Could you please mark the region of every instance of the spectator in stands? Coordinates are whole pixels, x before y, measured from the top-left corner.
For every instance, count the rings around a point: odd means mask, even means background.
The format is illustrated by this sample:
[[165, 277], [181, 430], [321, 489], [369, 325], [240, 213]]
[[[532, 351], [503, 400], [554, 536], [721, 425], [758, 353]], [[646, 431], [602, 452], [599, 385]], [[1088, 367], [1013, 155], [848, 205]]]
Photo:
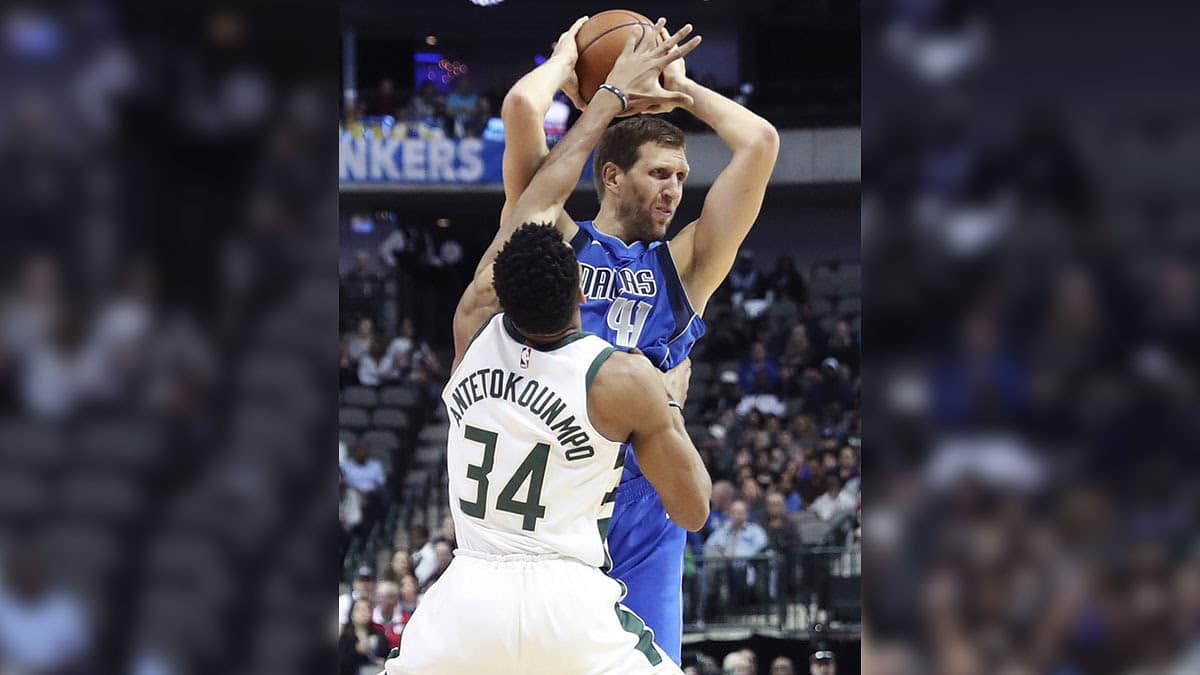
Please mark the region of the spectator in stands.
[[789, 298], [798, 305], [807, 301], [807, 286], [803, 276], [797, 268], [794, 259], [789, 256], [780, 256], [776, 261], [776, 266], [769, 279], [769, 285], [777, 298]]
[[451, 563], [453, 558], [453, 550], [448, 541], [440, 540], [434, 543], [435, 559], [435, 568], [433, 572], [421, 586], [420, 589], [422, 593], [427, 592], [430, 587], [439, 580]]
[[361, 668], [369, 666], [381, 666], [390, 649], [385, 630], [371, 621], [372, 609], [370, 600], [364, 598], [355, 600], [352, 604], [351, 610], [344, 623], [348, 624], [342, 633], [338, 643], [338, 663], [339, 675], [358, 675]]
[[773, 387], [769, 380], [770, 375], [764, 369], [755, 373], [756, 381], [754, 389], [760, 393], [747, 393], [738, 404], [736, 410], [737, 416], [748, 416], [755, 412], [765, 415], [783, 416], [786, 412], [786, 406], [773, 391]]
[[349, 339], [347, 345], [348, 356], [355, 365], [355, 369], [359, 360], [367, 352], [374, 337], [374, 323], [372, 319], [368, 318], [363, 318], [358, 321], [358, 329]]
[[796, 675], [794, 663], [788, 657], [780, 656], [773, 661], [768, 675]]
[[860, 486], [861, 480], [858, 462], [858, 455], [854, 447], [847, 445], [842, 447], [838, 454], [839, 472], [844, 485], [843, 489], [853, 495], [857, 496], [860, 491]]
[[343, 335], [339, 340], [339, 389], [356, 385], [358, 381], [357, 366], [355, 360], [351, 358], [349, 350], [350, 336]]
[[383, 580], [399, 583], [405, 576], [413, 573], [412, 562], [408, 551], [401, 549], [396, 549], [391, 557], [388, 565], [381, 576], [382, 581]]
[[410, 545], [410, 554], [416, 578], [419, 585], [423, 585], [436, 570], [438, 565], [437, 556], [434, 546], [429, 537], [429, 531], [426, 526], [418, 524], [411, 527], [409, 539]]
[[[738, 499], [731, 504], [729, 521], [709, 538], [705, 544], [704, 552], [706, 556], [733, 558], [737, 559], [755, 555], [761, 552], [767, 545], [766, 533], [761, 526], [748, 520], [749, 509], [745, 501]], [[747, 600], [755, 580], [755, 568], [743, 561], [735, 560], [726, 568], [734, 597], [739, 600]], [[711, 589], [714, 574], [720, 573], [721, 569], [715, 566], [710, 566], [705, 585]]]
[[750, 672], [754, 675], [758, 675], [759, 669], [758, 671], [757, 655], [751, 648], [743, 648], [740, 652], [744, 657], [750, 668]]
[[368, 251], [358, 250], [355, 254], [354, 267], [341, 279], [340, 290], [342, 309], [340, 313], [344, 322], [351, 324], [360, 318], [370, 318], [373, 322], [377, 317], [378, 309], [382, 301], [383, 289], [382, 279], [371, 267], [371, 256]]
[[706, 419], [713, 419], [727, 410], [735, 410], [744, 395], [738, 384], [738, 375], [732, 370], [725, 370], [719, 376], [716, 391], [706, 402], [704, 409], [704, 415]]
[[445, 113], [446, 107], [445, 99], [437, 92], [433, 83], [426, 81], [419, 87], [417, 96], [413, 97], [409, 104], [409, 120], [415, 122], [423, 122], [431, 126], [442, 127], [442, 119]]
[[372, 620], [375, 624], [383, 628], [389, 644], [390, 649], [398, 646], [401, 632], [406, 619], [400, 604], [400, 587], [398, 583], [390, 581], [380, 581], [377, 585], [375, 596], [375, 605]]
[[385, 357], [390, 364], [394, 372], [398, 374], [400, 379], [409, 374], [414, 350], [417, 345], [415, 341], [415, 330], [411, 317], [406, 317], [401, 320], [399, 332], [388, 345]]
[[361, 385], [375, 387], [379, 386], [389, 379], [394, 379], [396, 372], [391, 361], [387, 357], [387, 349], [383, 341], [377, 337], [372, 337], [366, 353], [361, 356], [358, 361], [358, 380]]
[[6, 541], [5, 583], [0, 584], [0, 660], [6, 673], [65, 673], [90, 672], [86, 658], [91, 647], [92, 631], [82, 605], [74, 595], [52, 583], [49, 574], [49, 562], [32, 538], [20, 541]]
[[765, 519], [766, 511], [766, 506], [762, 489], [758, 480], [757, 476], [751, 475], [743, 478], [740, 483], [739, 498], [745, 505], [748, 511], [748, 517], [751, 522], [758, 523]]
[[368, 532], [377, 520], [383, 515], [382, 511], [386, 505], [385, 487], [387, 479], [383, 464], [380, 460], [369, 456], [369, 448], [360, 442], [354, 445], [350, 457], [342, 463], [340, 467], [348, 488], [357, 491], [361, 498], [362, 520], [361, 529]]
[[[756, 267], [753, 253], [748, 250], [742, 250], [729, 277], [732, 293], [732, 300], [734, 307], [744, 312], [751, 319], [755, 318], [765, 310], [770, 301], [762, 302], [768, 298], [769, 289], [766, 280]], [[758, 301], [754, 302], [747, 306], [748, 301]]]
[[742, 651], [738, 651], [727, 654], [722, 663], [722, 671], [724, 675], [757, 675], [753, 669], [750, 662]]
[[838, 517], [853, 513], [857, 507], [857, 500], [855, 496], [844, 490], [840, 474], [836, 471], [832, 471], [825, 474], [825, 492], [811, 504], [810, 510], [818, 516], [822, 521], [831, 521]]
[[766, 375], [765, 383], [773, 392], [779, 381], [779, 369], [777, 364], [768, 357], [766, 346], [763, 342], [755, 342], [751, 348], [750, 358], [743, 362], [740, 369], [739, 380], [743, 390], [749, 393], [760, 394], [769, 392], [760, 388], [764, 383], [759, 377], [760, 372]]
[[840, 364], [849, 366], [852, 372], [858, 372], [859, 351], [854, 339], [849, 323], [844, 320], [840, 320], [835, 323], [826, 345], [826, 356], [836, 358]]
[[365, 565], [359, 568], [352, 583], [351, 591], [339, 596], [339, 616], [342, 624], [348, 624], [352, 606], [357, 601], [364, 600], [369, 602], [373, 597], [375, 589], [375, 579], [372, 568]]
[[804, 324], [798, 323], [792, 327], [779, 359], [780, 377], [784, 384], [784, 394], [799, 393], [799, 388], [795, 386], [794, 379], [807, 369], [815, 367], [818, 363], [819, 356], [809, 340], [807, 328]]
[[339, 523], [341, 527], [340, 532], [340, 549], [344, 557], [354, 536], [361, 533], [362, 513], [362, 502], [361, 495], [355, 490], [350, 490], [346, 484], [344, 473], [339, 469]]
[[398, 117], [400, 111], [404, 106], [403, 96], [398, 92], [394, 79], [386, 77], [381, 79], [375, 91], [368, 97], [365, 103], [365, 114], [372, 116], [389, 116]]
[[769, 548], [783, 554], [792, 554], [796, 551], [799, 544], [799, 534], [795, 526], [788, 517], [786, 499], [784, 495], [779, 492], [773, 490], [766, 496], [766, 515], [764, 526]]
[[475, 92], [471, 90], [467, 76], [463, 75], [455, 79], [452, 92], [445, 99], [446, 111], [454, 130], [454, 136], [458, 138], [477, 137], [482, 133], [482, 127], [480, 111], [481, 97]]
[[402, 578], [400, 582], [400, 601], [399, 606], [402, 612], [403, 618], [405, 624], [410, 619], [412, 614], [418, 606], [420, 597], [419, 584], [415, 575], [409, 574]]

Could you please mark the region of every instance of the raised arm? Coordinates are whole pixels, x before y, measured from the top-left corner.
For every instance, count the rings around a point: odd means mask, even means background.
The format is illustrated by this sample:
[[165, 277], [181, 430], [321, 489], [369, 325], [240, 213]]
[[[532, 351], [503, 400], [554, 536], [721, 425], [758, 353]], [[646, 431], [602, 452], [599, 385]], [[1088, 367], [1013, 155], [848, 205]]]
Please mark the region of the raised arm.
[[510, 212], [549, 152], [544, 129], [544, 120], [556, 92], [564, 87], [569, 91], [574, 89], [571, 84], [575, 78], [574, 68], [578, 56], [575, 35], [588, 17], [584, 16], [577, 20], [556, 42], [551, 56], [542, 64], [518, 80], [505, 96], [501, 110], [505, 136], [502, 171], [505, 196], [505, 204], [501, 215], [502, 219]]
[[672, 399], [662, 374], [644, 356], [614, 352], [600, 369], [589, 391], [589, 416], [600, 432], [610, 439], [632, 442], [640, 468], [661, 498], [668, 514], [675, 523], [690, 531], [699, 531], [707, 521], [711, 494], [711, 479], [685, 428], [681, 411], [667, 403]]
[[[497, 233], [478, 264], [474, 278], [461, 299], [454, 317], [455, 368], [474, 334], [485, 321], [500, 310], [491, 286], [493, 261], [504, 244], [520, 225], [527, 222], [554, 222], [578, 180], [589, 155], [613, 117], [625, 109], [624, 102], [615, 94], [606, 90], [597, 93], [584, 113], [542, 163], [515, 205], [503, 216]], [[630, 101], [643, 105], [674, 102], [680, 103], [692, 101], [685, 95], [661, 90], [657, 79], [665, 65], [681, 57], [699, 45], [700, 37], [693, 38], [679, 48], [674, 47], [692, 31], [690, 24], [659, 45], [643, 44], [635, 47], [631, 37], [606, 80], [623, 92]]]
[[701, 312], [708, 299], [728, 274], [735, 261], [738, 250], [758, 216], [779, 149], [779, 134], [769, 122], [737, 103], [686, 77], [683, 61], [678, 59], [664, 70], [664, 82], [667, 88], [690, 95], [695, 103], [685, 108], [715, 131], [733, 152], [731, 160], [709, 189], [699, 218], [688, 225], [671, 241], [670, 245], [686, 289], [696, 309]]

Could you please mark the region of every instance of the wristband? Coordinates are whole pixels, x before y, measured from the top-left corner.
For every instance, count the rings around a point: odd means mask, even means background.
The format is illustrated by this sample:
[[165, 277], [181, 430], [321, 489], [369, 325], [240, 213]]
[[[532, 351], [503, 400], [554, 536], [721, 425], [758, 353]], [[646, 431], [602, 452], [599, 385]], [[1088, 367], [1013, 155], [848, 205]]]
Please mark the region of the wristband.
[[619, 98], [623, 107], [621, 112], [625, 112], [629, 106], [629, 101], [626, 95], [622, 91], [622, 90], [615, 86], [607, 83], [599, 84], [598, 90], [605, 90], [611, 92]]

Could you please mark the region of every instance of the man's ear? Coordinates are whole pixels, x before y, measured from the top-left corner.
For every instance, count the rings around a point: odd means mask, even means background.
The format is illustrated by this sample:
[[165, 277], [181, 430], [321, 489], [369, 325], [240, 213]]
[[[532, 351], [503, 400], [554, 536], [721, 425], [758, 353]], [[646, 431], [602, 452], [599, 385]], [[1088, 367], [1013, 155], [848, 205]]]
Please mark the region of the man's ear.
[[618, 188], [619, 179], [624, 173], [614, 162], [606, 162], [601, 170], [602, 183], [606, 189], [611, 188], [615, 190]]

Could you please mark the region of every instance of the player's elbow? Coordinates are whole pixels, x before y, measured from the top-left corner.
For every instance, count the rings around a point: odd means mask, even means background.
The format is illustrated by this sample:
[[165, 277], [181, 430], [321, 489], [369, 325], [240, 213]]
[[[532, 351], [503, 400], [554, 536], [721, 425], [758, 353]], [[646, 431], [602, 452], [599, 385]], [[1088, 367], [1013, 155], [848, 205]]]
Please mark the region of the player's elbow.
[[778, 152], [780, 144], [780, 137], [776, 128], [770, 123], [762, 119], [760, 127], [757, 132], [757, 138], [754, 145], [762, 152], [770, 153], [771, 156], [776, 156]]
[[709, 516], [709, 506], [707, 502], [695, 505], [671, 514], [671, 518], [677, 525], [691, 532], [696, 532], [703, 528]]
[[528, 95], [515, 89], [507, 93], [502, 103], [501, 110], [501, 114], [502, 120], [510, 120], [519, 118], [525, 116], [536, 115], [535, 104]]

